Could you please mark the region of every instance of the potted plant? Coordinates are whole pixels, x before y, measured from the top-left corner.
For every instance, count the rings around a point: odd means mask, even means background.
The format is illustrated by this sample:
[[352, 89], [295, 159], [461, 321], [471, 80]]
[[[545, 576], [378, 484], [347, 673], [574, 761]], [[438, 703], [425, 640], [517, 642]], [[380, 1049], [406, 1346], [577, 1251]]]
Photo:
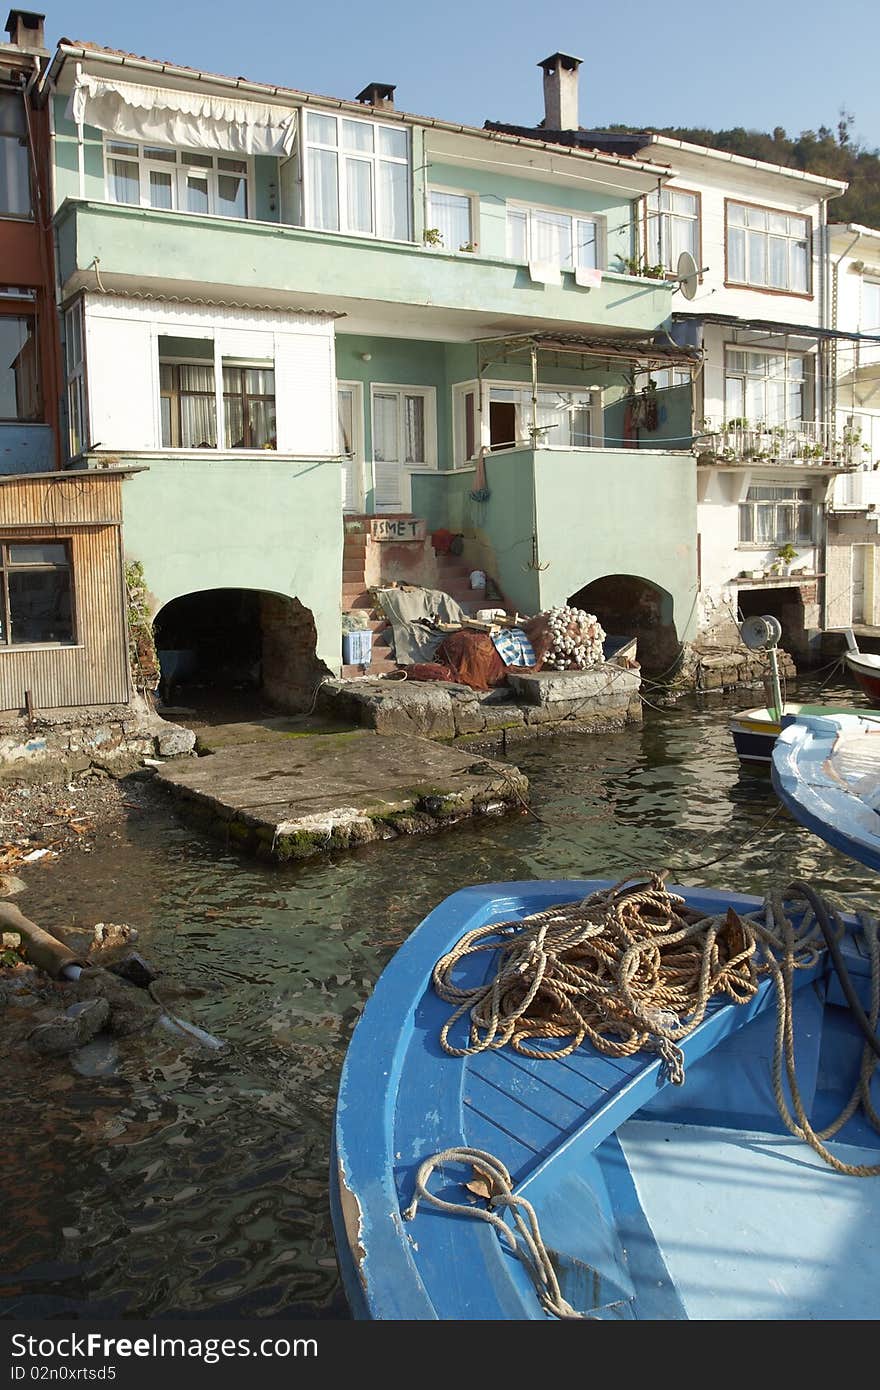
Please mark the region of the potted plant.
[[782, 574], [787, 576], [790, 575], [792, 563], [798, 558], [796, 548], [790, 543], [785, 543], [783, 546], [779, 547], [776, 553], [779, 560]]

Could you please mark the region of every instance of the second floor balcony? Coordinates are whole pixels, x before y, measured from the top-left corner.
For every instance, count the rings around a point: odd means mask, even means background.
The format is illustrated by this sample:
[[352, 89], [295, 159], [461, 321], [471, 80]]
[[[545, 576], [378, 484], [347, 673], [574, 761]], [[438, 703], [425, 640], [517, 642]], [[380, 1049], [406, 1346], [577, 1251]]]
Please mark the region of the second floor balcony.
[[757, 464], [766, 465], [846, 469], [859, 466], [864, 462], [866, 446], [858, 429], [834, 430], [824, 422], [793, 419], [777, 423], [755, 422], [740, 418], [726, 421], [703, 420], [703, 429], [695, 436], [694, 445], [700, 464], [753, 466]]

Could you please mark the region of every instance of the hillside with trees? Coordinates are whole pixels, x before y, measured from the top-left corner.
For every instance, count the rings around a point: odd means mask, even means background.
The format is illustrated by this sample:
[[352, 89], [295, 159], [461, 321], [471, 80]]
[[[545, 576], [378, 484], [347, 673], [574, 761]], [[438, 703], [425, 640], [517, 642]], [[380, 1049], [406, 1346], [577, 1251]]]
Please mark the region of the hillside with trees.
[[[829, 209], [830, 219], [836, 222], [854, 222], [880, 229], [880, 150], [866, 148], [853, 133], [854, 117], [842, 110], [834, 130], [824, 125], [792, 137], [780, 126], [770, 133], [739, 128], [717, 131], [700, 128], [657, 128], [656, 133], [696, 144], [715, 147], [740, 155], [849, 182], [849, 189], [843, 197], [832, 202]], [[610, 129], [624, 130], [632, 127], [617, 126]]]

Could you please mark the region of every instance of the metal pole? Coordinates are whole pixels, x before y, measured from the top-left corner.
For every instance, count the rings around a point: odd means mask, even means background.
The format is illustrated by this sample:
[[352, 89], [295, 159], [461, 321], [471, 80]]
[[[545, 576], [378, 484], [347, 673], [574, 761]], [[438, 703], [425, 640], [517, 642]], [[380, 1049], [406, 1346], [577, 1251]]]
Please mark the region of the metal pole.
[[537, 438], [537, 410], [538, 388], [538, 355], [536, 343], [532, 342], [530, 350], [531, 366], [532, 400], [531, 442], [533, 450], [536, 446]]
[[776, 647], [770, 647], [769, 652], [772, 696], [774, 707], [772, 711], [776, 722], [781, 724], [784, 708], [780, 682], [778, 660], [778, 653]]

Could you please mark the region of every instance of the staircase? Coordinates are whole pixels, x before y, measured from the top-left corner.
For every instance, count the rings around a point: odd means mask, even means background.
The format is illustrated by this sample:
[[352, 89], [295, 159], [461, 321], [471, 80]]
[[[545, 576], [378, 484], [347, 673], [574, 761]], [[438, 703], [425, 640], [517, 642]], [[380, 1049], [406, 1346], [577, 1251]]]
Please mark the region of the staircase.
[[[374, 608], [372, 598], [366, 587], [364, 574], [367, 539], [367, 530], [344, 530], [342, 581], [342, 612], [366, 611], [367, 625], [374, 634], [370, 666], [344, 664], [340, 670], [343, 678], [367, 675], [380, 675], [397, 669], [391, 642], [391, 627], [382, 613]], [[479, 608], [486, 606], [485, 589], [470, 589], [469, 568], [459, 556], [437, 555], [438, 587], [455, 599], [466, 613], [473, 616]], [[346, 521], [362, 520], [358, 517], [346, 517]]]

